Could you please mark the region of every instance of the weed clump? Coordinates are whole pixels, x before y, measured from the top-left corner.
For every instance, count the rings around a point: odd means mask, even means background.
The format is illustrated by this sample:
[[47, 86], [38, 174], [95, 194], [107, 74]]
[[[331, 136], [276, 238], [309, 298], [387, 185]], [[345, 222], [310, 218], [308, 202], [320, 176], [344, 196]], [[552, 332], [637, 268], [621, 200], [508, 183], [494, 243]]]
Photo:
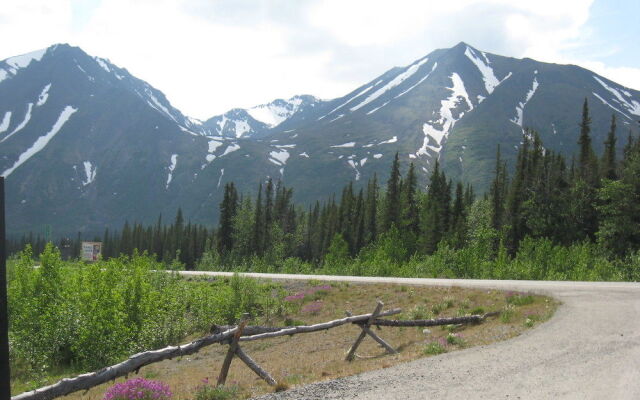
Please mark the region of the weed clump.
[[424, 354], [429, 355], [436, 355], [444, 353], [447, 351], [445, 345], [439, 342], [430, 342], [424, 347], [423, 352]]

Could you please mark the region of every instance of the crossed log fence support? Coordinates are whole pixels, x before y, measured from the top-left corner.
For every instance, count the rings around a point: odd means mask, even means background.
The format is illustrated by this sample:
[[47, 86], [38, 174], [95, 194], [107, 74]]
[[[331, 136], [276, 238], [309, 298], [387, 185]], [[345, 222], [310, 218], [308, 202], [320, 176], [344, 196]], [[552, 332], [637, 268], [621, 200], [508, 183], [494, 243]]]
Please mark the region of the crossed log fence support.
[[276, 380], [266, 371], [259, 366], [253, 359], [240, 348], [239, 341], [242, 334], [249, 319], [249, 314], [244, 314], [238, 326], [237, 330], [232, 338], [217, 381], [217, 386], [223, 386], [226, 382], [227, 375], [234, 355], [236, 355], [255, 373], [269, 384], [269, 385], [274, 386], [277, 384]]

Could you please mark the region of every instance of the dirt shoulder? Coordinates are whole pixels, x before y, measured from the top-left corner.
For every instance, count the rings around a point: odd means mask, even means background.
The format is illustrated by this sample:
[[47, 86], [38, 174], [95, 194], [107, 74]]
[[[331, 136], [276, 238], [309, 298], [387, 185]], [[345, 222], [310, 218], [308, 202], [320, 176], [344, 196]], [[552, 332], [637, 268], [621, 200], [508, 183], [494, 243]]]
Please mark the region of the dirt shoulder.
[[374, 278], [375, 281], [422, 285], [457, 286], [533, 291], [552, 295], [563, 303], [550, 321], [511, 340], [439, 355], [349, 377], [304, 386], [281, 393], [264, 396], [260, 399], [346, 399], [359, 398], [392, 399], [419, 398], [457, 399], [461, 398], [484, 399], [507, 398], [546, 399], [552, 398], [581, 399], [640, 399], [640, 283], [537, 282], [517, 281], [482, 281]]

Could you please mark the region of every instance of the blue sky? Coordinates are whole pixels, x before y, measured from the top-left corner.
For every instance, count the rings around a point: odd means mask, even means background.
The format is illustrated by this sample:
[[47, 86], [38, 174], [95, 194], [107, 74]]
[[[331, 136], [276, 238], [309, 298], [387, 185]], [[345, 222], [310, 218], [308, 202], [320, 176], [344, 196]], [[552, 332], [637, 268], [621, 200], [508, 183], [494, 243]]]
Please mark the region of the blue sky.
[[462, 40], [481, 50], [512, 57], [530, 57], [541, 61], [578, 64], [626, 86], [640, 90], [640, 0], [394, 0], [4, 0], [0, 12], [0, 59], [64, 42], [79, 46], [90, 54], [106, 58], [162, 90], [173, 104], [188, 115], [204, 119], [234, 107], [246, 107], [297, 94], [312, 94], [324, 99], [341, 96], [395, 66], [406, 65], [437, 48], [451, 47]]

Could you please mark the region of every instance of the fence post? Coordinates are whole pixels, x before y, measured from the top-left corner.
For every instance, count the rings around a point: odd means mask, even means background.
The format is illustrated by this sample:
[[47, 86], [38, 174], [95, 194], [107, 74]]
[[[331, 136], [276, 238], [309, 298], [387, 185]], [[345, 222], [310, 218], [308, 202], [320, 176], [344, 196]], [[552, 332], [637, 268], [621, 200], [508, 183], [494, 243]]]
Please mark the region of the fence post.
[[249, 319], [249, 314], [243, 314], [242, 318], [234, 335], [232, 339], [227, 353], [225, 358], [217, 381], [217, 386], [222, 386], [225, 384], [229, 369], [233, 358], [235, 354], [238, 347], [238, 342], [241, 336], [245, 326]]
[[[367, 334], [365, 330], [363, 329], [349, 351], [345, 359], [347, 361], [351, 361], [354, 359], [357, 348], [360, 344]], [[370, 317], [363, 326], [368, 328], [381, 312], [384, 305], [382, 301], [378, 300], [377, 305]]]

